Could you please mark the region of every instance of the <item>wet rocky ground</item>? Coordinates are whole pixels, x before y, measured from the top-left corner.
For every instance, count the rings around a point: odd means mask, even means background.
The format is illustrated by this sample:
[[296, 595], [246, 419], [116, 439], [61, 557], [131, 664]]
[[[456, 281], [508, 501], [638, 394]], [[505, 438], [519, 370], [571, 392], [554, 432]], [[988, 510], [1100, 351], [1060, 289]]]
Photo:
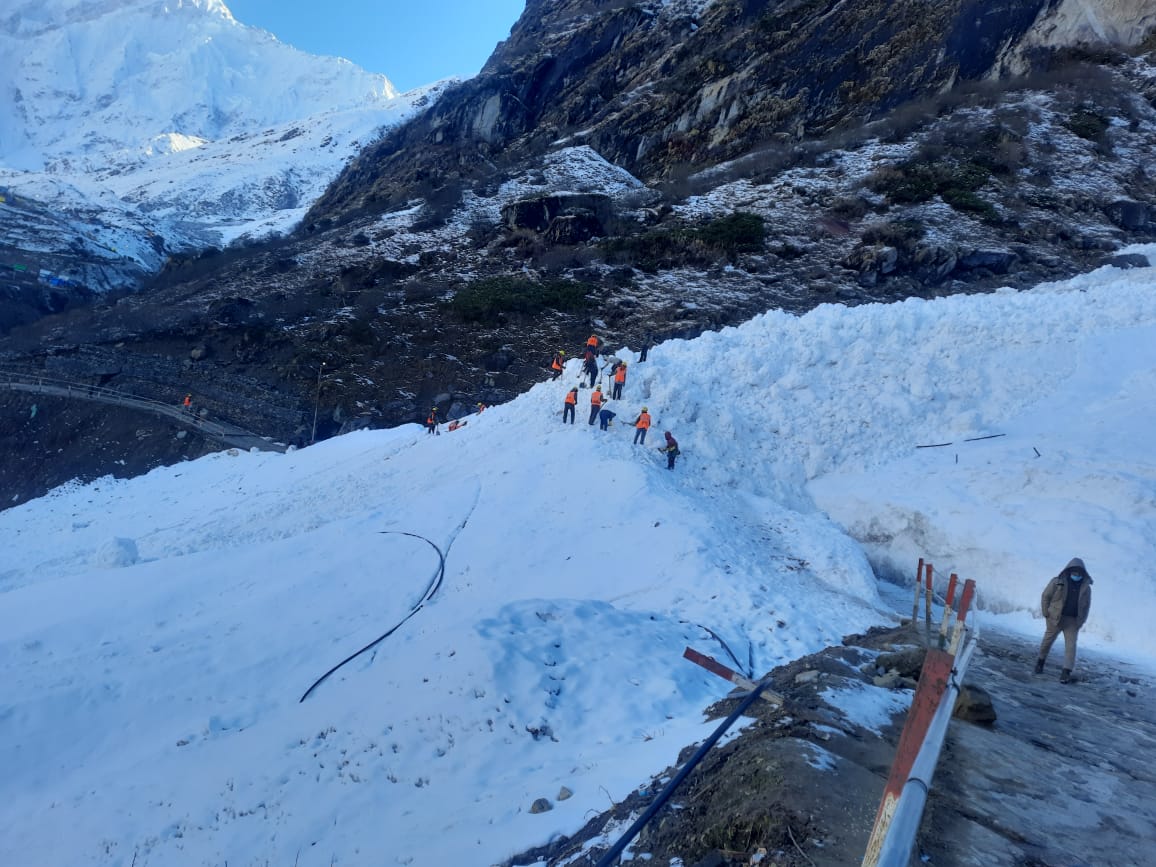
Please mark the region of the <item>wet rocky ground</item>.
[[999, 718], [990, 729], [953, 723], [933, 785], [920, 840], [926, 863], [943, 867], [971, 865], [1013, 865], [1024, 867], [1137, 867], [1156, 864], [1156, 709], [1153, 673], [1100, 654], [1080, 651], [1073, 684], [1058, 683], [1062, 646], [1055, 646], [1044, 675], [1032, 675], [1036, 646], [1000, 633], [984, 633], [968, 677], [991, 693]]
[[[1152, 675], [1105, 656], [1082, 653], [1075, 684], [1060, 685], [1055, 663], [1041, 676], [1031, 675], [1036, 645], [1020, 638], [987, 631], [964, 681], [977, 696], [990, 695], [995, 722], [952, 720], [915, 850], [921, 862], [942, 867], [1013, 865], [1020, 867], [1136, 867], [1156, 863], [1156, 777], [1149, 764], [1156, 745], [1156, 703], [1151, 702]], [[772, 687], [787, 698], [782, 709], [758, 701], [739, 736], [712, 750], [627, 850], [627, 857], [683, 867], [731, 867], [754, 864], [855, 866], [861, 862], [912, 693], [914, 669], [921, 659], [922, 631], [902, 626], [845, 638], [844, 643], [772, 671]], [[503, 866], [595, 865], [697, 748], [691, 744], [679, 756], [679, 765], [641, 783], [638, 791], [590, 821], [574, 835], [510, 858]], [[742, 697], [738, 692], [707, 710], [721, 721]]]

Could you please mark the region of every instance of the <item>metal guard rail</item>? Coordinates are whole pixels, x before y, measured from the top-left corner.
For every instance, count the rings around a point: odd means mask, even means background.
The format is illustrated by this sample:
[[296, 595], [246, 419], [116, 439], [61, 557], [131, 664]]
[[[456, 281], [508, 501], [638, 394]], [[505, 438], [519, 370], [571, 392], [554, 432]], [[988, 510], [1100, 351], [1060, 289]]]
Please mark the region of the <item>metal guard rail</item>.
[[[948, 584], [942, 625], [934, 631], [931, 620], [932, 566], [920, 558], [916, 578], [912, 625], [917, 629], [920, 594], [925, 595], [928, 650], [880, 803], [861, 867], [906, 867], [910, 864], [932, 779], [966, 670], [977, 645], [978, 630], [966, 620], [977, 592], [974, 580], [965, 580], [958, 601], [958, 611], [952, 611], [958, 577], [953, 573]], [[953, 628], [948, 628], [951, 614], [955, 614]]]
[[916, 837], [930, 790], [931, 782], [954, 710], [955, 702], [968, 664], [978, 643], [972, 637], [960, 652], [951, 673], [951, 678], [930, 725], [922, 746], [913, 763], [894, 811], [878, 857], [878, 867], [908, 867], [914, 852]]

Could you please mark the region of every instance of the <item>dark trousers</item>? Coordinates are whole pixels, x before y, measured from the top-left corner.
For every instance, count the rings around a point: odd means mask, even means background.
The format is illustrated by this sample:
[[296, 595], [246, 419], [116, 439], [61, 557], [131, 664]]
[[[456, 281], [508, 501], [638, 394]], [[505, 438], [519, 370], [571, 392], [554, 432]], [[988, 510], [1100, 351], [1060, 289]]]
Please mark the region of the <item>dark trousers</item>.
[[668, 470], [673, 470], [675, 463], [677, 455], [673, 452], [668, 452], [668, 462], [667, 466]]
[[644, 346], [641, 351], [639, 361], [643, 362], [647, 360], [649, 346]]
[[575, 405], [570, 403], [564, 405], [563, 419], [563, 423], [566, 423], [567, 417], [572, 425], [574, 423], [575, 415]]
[[589, 421], [589, 425], [593, 425], [597, 418], [600, 411], [600, 405], [592, 405], [590, 411]]
[[624, 384], [616, 381], [613, 386], [612, 393], [612, 399], [621, 399], [623, 385]]
[[587, 371], [590, 379], [589, 387], [593, 388], [597, 382], [598, 371], [596, 367]]
[[557, 369], [552, 371], [551, 381], [555, 381], [562, 375], [563, 371], [562, 369]]
[[647, 428], [640, 428], [636, 428], [636, 432], [634, 438], [634, 444], [644, 444], [647, 431]]

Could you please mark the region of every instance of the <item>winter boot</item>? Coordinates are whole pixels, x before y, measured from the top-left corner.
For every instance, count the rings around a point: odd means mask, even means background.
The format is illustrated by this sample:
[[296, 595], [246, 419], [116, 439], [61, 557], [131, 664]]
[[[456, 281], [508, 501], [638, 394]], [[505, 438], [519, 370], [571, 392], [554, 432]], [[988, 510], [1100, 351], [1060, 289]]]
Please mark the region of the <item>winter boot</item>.
[[1066, 684], [1072, 681], [1070, 669], [1064, 668], [1061, 672], [1060, 679], [1059, 677], [1060, 682]]
[[1034, 669], [1034, 674], [1043, 674], [1045, 662], [1044, 659], [1037, 659]]

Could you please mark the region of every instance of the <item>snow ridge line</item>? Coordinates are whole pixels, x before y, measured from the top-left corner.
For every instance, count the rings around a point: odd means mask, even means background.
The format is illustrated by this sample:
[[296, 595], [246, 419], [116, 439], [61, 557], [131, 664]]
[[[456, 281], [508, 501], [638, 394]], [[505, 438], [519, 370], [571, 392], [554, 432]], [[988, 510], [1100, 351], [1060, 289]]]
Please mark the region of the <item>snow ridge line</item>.
[[439, 566], [421, 599], [405, 617], [383, 634], [330, 668], [314, 682], [299, 699], [299, 703], [304, 702], [314, 690], [318, 686], [337, 670], [363, 653], [375, 647], [396, 631], [434, 597], [441, 585], [445, 575], [445, 555], [435, 543], [426, 537], [411, 532], [386, 530], [378, 532], [385, 534], [394, 534], [408, 536], [425, 542], [433, 548], [439, 557]]

